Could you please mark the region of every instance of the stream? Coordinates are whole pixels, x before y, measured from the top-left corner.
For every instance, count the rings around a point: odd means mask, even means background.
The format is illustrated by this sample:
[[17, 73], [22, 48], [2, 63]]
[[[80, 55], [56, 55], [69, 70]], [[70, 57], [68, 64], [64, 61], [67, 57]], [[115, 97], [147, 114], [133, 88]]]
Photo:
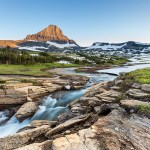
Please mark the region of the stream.
[[[15, 115], [7, 121], [7, 122], [0, 126], [0, 137], [4, 137], [15, 133], [20, 129], [28, 125], [34, 120], [57, 120], [58, 115], [68, 110], [68, 104], [84, 95], [84, 94], [88, 89], [90, 87], [95, 83], [106, 81], [110, 81], [114, 80], [117, 76], [106, 74], [109, 73], [113, 73], [118, 74], [121, 72], [129, 72], [137, 69], [141, 69], [146, 67], [150, 67], [150, 59], [149, 55], [131, 58], [130, 67], [128, 63], [127, 65], [121, 67], [117, 67], [110, 69], [99, 70], [98, 72], [102, 72], [105, 74], [93, 73], [95, 74], [89, 73], [78, 73], [74, 72], [75, 68], [61, 68], [55, 69], [52, 71], [59, 73], [65, 72], [63, 73], [66, 74], [73, 74], [82, 75], [86, 76], [90, 78], [89, 82], [85, 85], [85, 87], [79, 90], [65, 91], [54, 92], [54, 93], [44, 97], [40, 106], [39, 105], [39, 110], [35, 113], [33, 117], [25, 120], [21, 123], [16, 119]], [[6, 119], [5, 112], [0, 112], [0, 122]]]

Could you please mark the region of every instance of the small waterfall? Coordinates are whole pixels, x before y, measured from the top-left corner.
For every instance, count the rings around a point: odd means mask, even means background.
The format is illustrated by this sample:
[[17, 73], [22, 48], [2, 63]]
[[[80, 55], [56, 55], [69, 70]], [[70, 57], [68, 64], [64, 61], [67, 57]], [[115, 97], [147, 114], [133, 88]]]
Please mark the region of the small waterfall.
[[24, 127], [28, 124], [30, 123], [30, 119], [27, 119], [25, 120], [21, 123], [16, 119], [15, 114], [11, 119], [4, 124], [5, 125], [0, 126], [0, 137], [4, 137], [9, 135], [12, 134], [16, 133], [18, 130]]
[[[67, 91], [55, 92], [54, 94], [47, 96], [46, 95], [43, 99], [43, 101], [39, 107], [39, 109], [34, 115], [32, 118], [29, 118], [25, 120], [21, 123], [16, 119], [15, 115], [8, 121], [0, 127], [0, 137], [3, 137], [14, 134], [15, 133], [20, 129], [28, 125], [34, 120], [57, 120], [58, 115], [68, 110], [67, 106], [68, 106], [69, 103], [79, 98], [84, 95], [88, 88], [93, 85], [93, 83], [99, 82], [101, 81], [112, 80], [113, 77], [109, 75], [93, 74], [86, 74], [86, 76], [90, 77], [90, 81], [85, 85], [85, 87], [79, 90]], [[8, 119], [1, 111], [0, 114], [0, 121], [4, 119]], [[53, 95], [57, 95], [57, 98], [53, 98]]]

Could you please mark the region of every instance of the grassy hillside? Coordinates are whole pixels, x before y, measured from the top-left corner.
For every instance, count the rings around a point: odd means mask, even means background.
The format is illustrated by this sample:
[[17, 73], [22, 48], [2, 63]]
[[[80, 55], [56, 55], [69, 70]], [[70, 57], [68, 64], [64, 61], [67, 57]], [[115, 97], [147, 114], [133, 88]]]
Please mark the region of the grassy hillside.
[[138, 82], [142, 84], [150, 84], [150, 68], [144, 68], [146, 69], [141, 69], [134, 71], [131, 72], [126, 74], [128, 78]]

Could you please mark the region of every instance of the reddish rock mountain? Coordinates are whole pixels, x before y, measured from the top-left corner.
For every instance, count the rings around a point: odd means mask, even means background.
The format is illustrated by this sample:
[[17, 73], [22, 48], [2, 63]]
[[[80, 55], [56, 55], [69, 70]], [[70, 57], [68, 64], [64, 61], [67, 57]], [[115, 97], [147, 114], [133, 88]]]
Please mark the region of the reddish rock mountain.
[[28, 35], [27, 36], [25, 39], [25, 41], [33, 40], [35, 41], [42, 42], [51, 41], [62, 44], [66, 43], [70, 42], [68, 43], [72, 43], [76, 44], [75, 41], [71, 40], [66, 36], [65, 36], [60, 28], [55, 25], [49, 25], [49, 26], [36, 34]]
[[[56, 48], [58, 43], [59, 45], [57, 46], [62, 45], [64, 45], [64, 47], [69, 45], [72, 46], [77, 46], [76, 42], [70, 39], [66, 36], [65, 36], [60, 28], [55, 25], [49, 25], [48, 27], [39, 32], [35, 34], [27, 35], [25, 39], [23, 40], [19, 40], [15, 41], [11, 40], [0, 40], [0, 47], [4, 47], [8, 46], [13, 47], [44, 47], [45, 49], [49, 49], [49, 44], [53, 45], [53, 41], [54, 43], [54, 47], [56, 42]], [[47, 41], [49, 41], [52, 43], [47, 43]]]

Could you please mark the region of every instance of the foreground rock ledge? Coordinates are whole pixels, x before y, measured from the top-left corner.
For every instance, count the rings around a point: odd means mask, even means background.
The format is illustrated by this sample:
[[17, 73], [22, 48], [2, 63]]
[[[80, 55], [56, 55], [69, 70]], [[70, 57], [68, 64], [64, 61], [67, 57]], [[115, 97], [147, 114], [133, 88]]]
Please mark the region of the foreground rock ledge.
[[36, 139], [39, 139], [43, 137], [49, 129], [49, 126], [47, 125], [45, 125], [31, 130], [29, 130], [15, 134], [14, 135], [3, 138], [0, 138], [0, 150], [11, 150], [19, 148], [23, 146], [27, 145], [36, 141]]

